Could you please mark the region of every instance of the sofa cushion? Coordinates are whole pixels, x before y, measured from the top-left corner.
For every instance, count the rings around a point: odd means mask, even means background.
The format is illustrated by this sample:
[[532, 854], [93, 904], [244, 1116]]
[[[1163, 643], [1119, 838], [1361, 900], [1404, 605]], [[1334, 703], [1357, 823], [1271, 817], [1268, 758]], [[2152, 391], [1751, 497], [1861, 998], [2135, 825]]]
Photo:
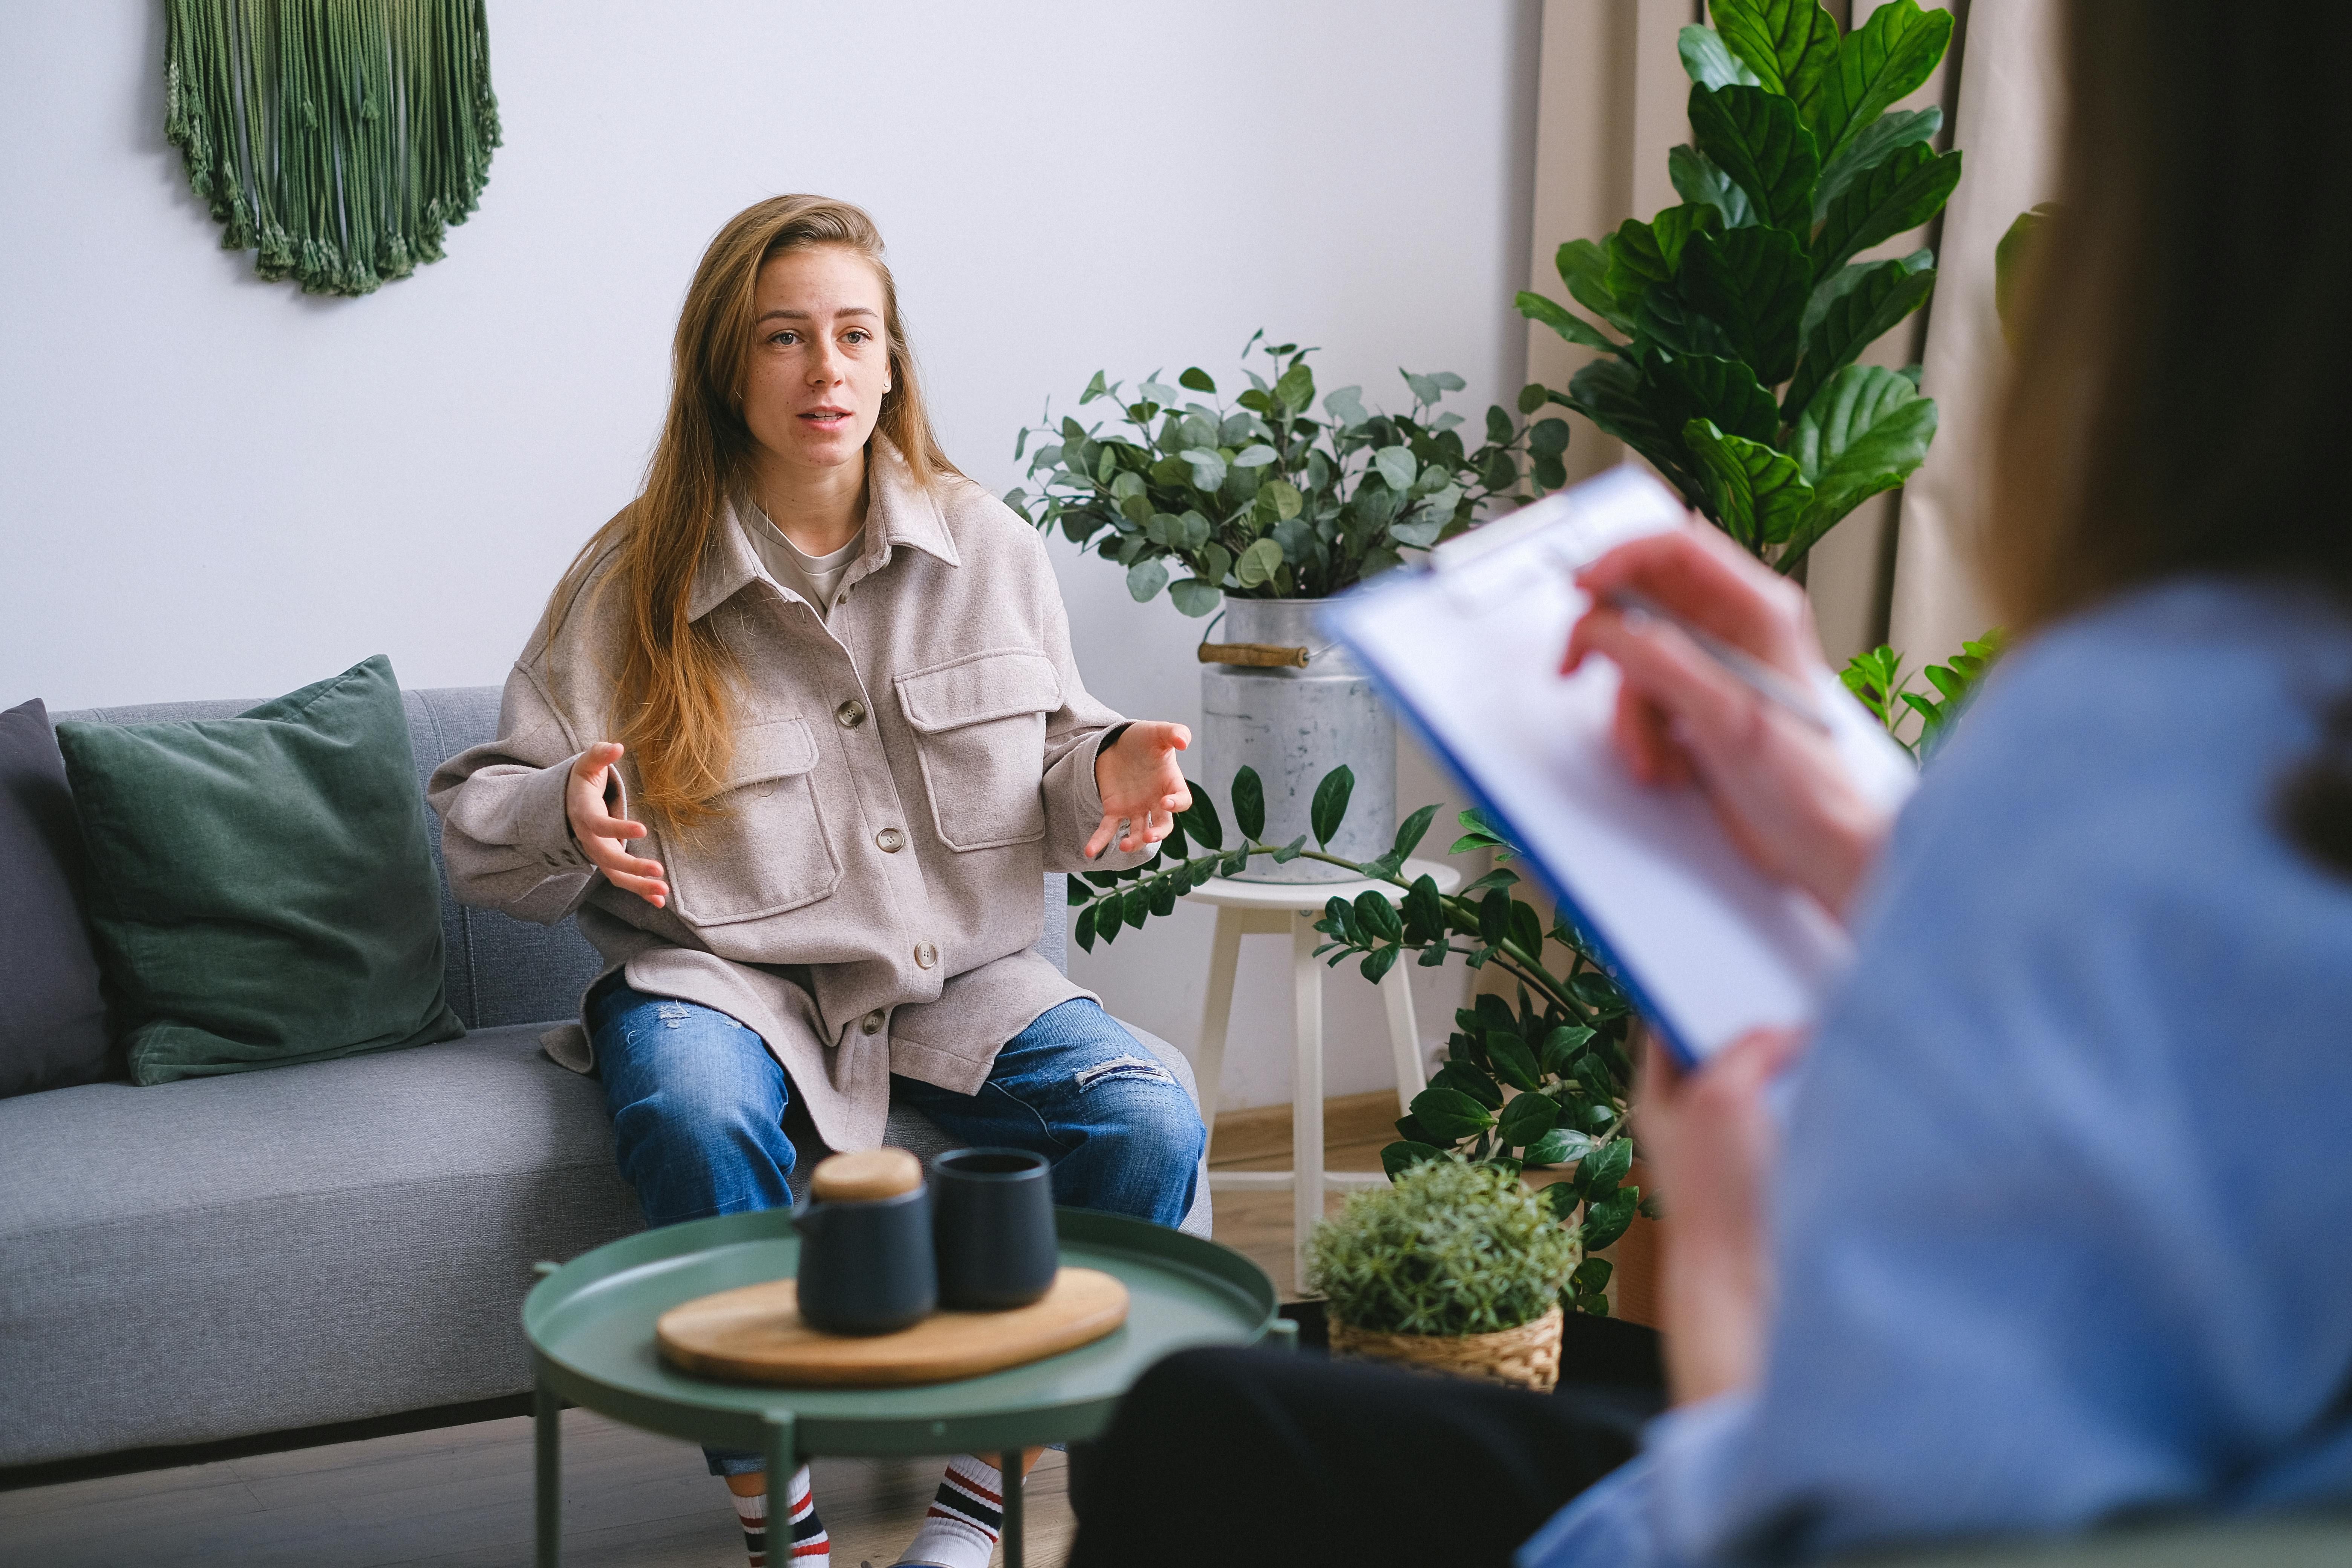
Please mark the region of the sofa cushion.
[[62, 723], [58, 731], [90, 858], [90, 920], [135, 1079], [144, 1084], [446, 1040], [463, 1029], [445, 1000], [443, 938], [425, 812], [411, 784], [412, 748], [390, 662], [379, 657], [230, 720], [135, 726]]
[[83, 854], [64, 767], [42, 702], [34, 700], [0, 713], [0, 1098], [99, 1080], [120, 1073], [119, 1058], [111, 1047], [97, 964], [82, 911]]
[[544, 1058], [533, 1026], [512, 1026], [408, 1051], [146, 1088], [99, 1083], [0, 1102], [0, 1380], [10, 1418], [0, 1424], [0, 1467], [154, 1445], [199, 1442], [514, 1394], [530, 1386], [519, 1310], [537, 1258], [563, 1259], [642, 1227], [634, 1195], [616, 1173], [602, 1087]]

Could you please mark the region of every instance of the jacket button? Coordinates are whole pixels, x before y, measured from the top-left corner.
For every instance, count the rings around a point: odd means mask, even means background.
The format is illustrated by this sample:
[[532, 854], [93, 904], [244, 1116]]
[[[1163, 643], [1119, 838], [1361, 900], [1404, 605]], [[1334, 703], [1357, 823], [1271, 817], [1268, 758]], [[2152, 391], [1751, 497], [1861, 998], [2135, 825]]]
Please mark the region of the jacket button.
[[905, 846], [906, 837], [902, 831], [895, 827], [886, 827], [876, 835], [875, 843], [885, 853], [896, 853]]
[[845, 729], [854, 729], [863, 722], [867, 715], [867, 710], [862, 703], [853, 699], [843, 702], [836, 710], [835, 717], [839, 724]]
[[861, 1029], [864, 1034], [870, 1036], [879, 1033], [885, 1024], [885, 1012], [877, 1008], [865, 1016], [861, 1022]]
[[919, 968], [928, 970], [937, 963], [939, 955], [937, 947], [932, 942], [926, 942], [915, 945], [913, 956]]

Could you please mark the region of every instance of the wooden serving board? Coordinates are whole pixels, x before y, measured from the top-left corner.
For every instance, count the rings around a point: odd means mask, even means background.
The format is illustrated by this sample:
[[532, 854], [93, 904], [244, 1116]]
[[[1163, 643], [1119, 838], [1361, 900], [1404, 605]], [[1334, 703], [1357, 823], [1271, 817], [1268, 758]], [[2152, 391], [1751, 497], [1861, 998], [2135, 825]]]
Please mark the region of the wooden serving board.
[[1044, 1358], [1097, 1340], [1122, 1325], [1129, 1311], [1129, 1291], [1118, 1279], [1096, 1269], [1062, 1268], [1046, 1296], [1027, 1307], [997, 1312], [939, 1311], [913, 1327], [890, 1334], [859, 1337], [827, 1334], [806, 1324], [798, 1313], [796, 1281], [784, 1279], [715, 1293], [676, 1307], [658, 1319], [656, 1336], [664, 1358], [681, 1371], [707, 1378], [790, 1386], [887, 1387], [961, 1380]]

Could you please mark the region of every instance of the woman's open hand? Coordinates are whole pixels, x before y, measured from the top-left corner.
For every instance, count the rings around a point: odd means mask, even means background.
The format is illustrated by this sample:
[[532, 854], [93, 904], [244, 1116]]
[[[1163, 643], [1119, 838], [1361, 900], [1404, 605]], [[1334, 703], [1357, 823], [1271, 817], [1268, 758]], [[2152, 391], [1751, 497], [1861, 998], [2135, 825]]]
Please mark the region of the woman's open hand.
[[617, 742], [593, 742], [572, 765], [565, 792], [566, 813], [572, 835], [590, 861], [615, 886], [640, 896], [656, 908], [665, 907], [668, 891], [664, 868], [658, 862], [628, 854], [627, 842], [646, 837], [648, 829], [640, 823], [612, 815], [606, 805], [612, 768], [625, 752]]
[[1842, 915], [1886, 835], [1892, 817], [1858, 792], [1827, 736], [1767, 701], [1715, 661], [1686, 635], [1664, 620], [1609, 604], [1611, 593], [1629, 590], [1763, 662], [1810, 692], [1823, 664], [1803, 590], [1754, 561], [1710, 527], [1694, 526], [1639, 538], [1610, 551], [1577, 575], [1596, 603], [1571, 631], [1562, 672], [1574, 671], [1589, 654], [1604, 655], [1622, 672], [1615, 716], [1616, 745], [1637, 778], [1655, 785], [1691, 784], [1703, 792], [1722, 825], [1747, 858], [1767, 874], [1807, 889], [1829, 910]]
[[1757, 1030], [1737, 1039], [1698, 1070], [1684, 1074], [1654, 1037], [1649, 1040], [1635, 1098], [1634, 1121], [1643, 1154], [1670, 1210], [1663, 1232], [1662, 1325], [1671, 1393], [1679, 1405], [1753, 1383], [1761, 1371], [1772, 1291], [1763, 1214], [1763, 1191], [1778, 1153], [1777, 1127], [1763, 1102], [1766, 1089], [1801, 1052], [1803, 1039], [1794, 1030]]
[[1116, 841], [1121, 853], [1141, 849], [1164, 839], [1172, 829], [1174, 814], [1188, 809], [1192, 800], [1174, 754], [1189, 748], [1190, 731], [1181, 724], [1140, 721], [1130, 724], [1113, 745], [1097, 753], [1096, 778], [1103, 806], [1102, 820], [1082, 851], [1088, 860], [1098, 857]]

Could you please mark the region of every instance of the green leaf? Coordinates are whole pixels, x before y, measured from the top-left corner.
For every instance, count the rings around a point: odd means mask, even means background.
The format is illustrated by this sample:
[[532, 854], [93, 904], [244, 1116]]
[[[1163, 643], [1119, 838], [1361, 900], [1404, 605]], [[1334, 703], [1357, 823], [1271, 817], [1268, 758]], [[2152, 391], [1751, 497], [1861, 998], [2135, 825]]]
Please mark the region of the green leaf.
[[1314, 382], [1310, 369], [1302, 363], [1296, 363], [1276, 381], [1272, 390], [1274, 397], [1284, 405], [1294, 412], [1304, 411], [1312, 405], [1314, 395]]
[[[1497, 1078], [1513, 1088], [1522, 1090], [1531, 1090], [1537, 1088], [1539, 1079], [1534, 1057], [1521, 1038], [1516, 1033], [1496, 1030], [1487, 1032], [1484, 1037], [1485, 1050]], [[1517, 1144], [1527, 1140], [1512, 1140]]]
[[1066, 903], [1070, 906], [1081, 906], [1087, 904], [1092, 897], [1084, 882], [1077, 878], [1068, 878], [1066, 881]]
[[1938, 410], [1933, 400], [1920, 395], [1908, 378], [1878, 365], [1850, 365], [1837, 374], [1815, 396], [1791, 433], [1790, 453], [1801, 472], [1811, 472], [1816, 499], [1801, 528], [1789, 537], [1790, 550], [1798, 556], [1863, 500], [1899, 484], [1924, 461], [1937, 426]]
[[1932, 267], [1913, 267], [1916, 257], [1857, 268], [1850, 266], [1822, 283], [1822, 290], [1834, 289], [1804, 338], [1802, 356], [1780, 411], [1783, 420], [1797, 422], [1822, 384], [1854, 361], [1866, 347], [1927, 300], [1937, 275]]
[[1565, 1077], [1595, 1033], [1591, 1027], [1580, 1026], [1564, 1026], [1552, 1029], [1545, 1038], [1540, 1055], [1540, 1066], [1546, 1076]]
[[1630, 1141], [1621, 1137], [1597, 1151], [1580, 1169], [1577, 1180], [1587, 1189], [1588, 1198], [1599, 1198], [1617, 1190], [1629, 1173], [1633, 1149]]
[[2018, 216], [1996, 245], [1994, 294], [1997, 316], [2012, 348], [2019, 346], [2011, 310], [2028, 260], [2045, 226], [2057, 215], [2057, 204], [2043, 203]]
[[1575, 1306], [1579, 1313], [1600, 1318], [1609, 1318], [1611, 1311], [1608, 1299], [1604, 1294], [1597, 1293], [1578, 1294], [1573, 1298]]
[[1758, 442], [1725, 434], [1707, 421], [1696, 420], [1685, 428], [1685, 440], [1707, 474], [1719, 522], [1737, 542], [1759, 555], [1766, 546], [1784, 542], [1803, 519], [1813, 500], [1812, 489], [1803, 480], [1797, 463], [1787, 455]]
[[1373, 454], [1372, 466], [1391, 489], [1402, 493], [1410, 489], [1418, 474], [1419, 468], [1410, 447], [1399, 445], [1382, 448]]
[[1179, 377], [1179, 384], [1185, 388], [1214, 395], [1216, 388], [1213, 379], [1202, 368], [1195, 366], [1187, 368]]
[[1586, 364], [1571, 378], [1567, 404], [1607, 433], [1625, 442], [1696, 500], [1704, 492], [1703, 483], [1692, 474], [1680, 443], [1669, 441], [1644, 399], [1643, 377], [1633, 365], [1613, 358], [1601, 358]]
[[[1633, 331], [1630, 311], [1617, 298], [1609, 282], [1609, 255], [1601, 244], [1588, 238], [1563, 243], [1555, 254], [1556, 268], [1572, 298], [1622, 331]], [[1520, 413], [1532, 413], [1541, 401], [1530, 405], [1522, 393]]]
[[1717, 89], [1696, 85], [1690, 91], [1688, 112], [1698, 148], [1749, 196], [1760, 222], [1804, 236], [1811, 226], [1813, 192], [1822, 163], [1811, 134], [1802, 126], [1796, 103], [1764, 88], [1735, 86]]
[[1528, 447], [1531, 455], [1539, 458], [1556, 457], [1564, 452], [1570, 444], [1570, 429], [1565, 421], [1555, 417], [1535, 422], [1530, 427]]
[[1828, 205], [1811, 248], [1814, 279], [1826, 279], [1861, 251], [1924, 223], [1942, 208], [1960, 177], [1963, 154], [1958, 149], [1938, 155], [1924, 143], [1902, 147], [1857, 179]]
[[1796, 236], [1780, 229], [1753, 226], [1733, 230], [1721, 237], [1696, 235], [1686, 251], [1681, 282], [1687, 300], [1724, 328], [1736, 351], [1734, 356], [1752, 367], [1757, 381], [1769, 387], [1789, 378], [1797, 359], [1800, 323], [1812, 282], [1803, 247]]
[[1129, 888], [1120, 898], [1121, 911], [1126, 924], [1139, 930], [1144, 926], [1150, 913], [1150, 894], [1149, 889], [1138, 886]]
[[1223, 597], [1222, 592], [1213, 583], [1199, 578], [1184, 578], [1171, 584], [1169, 589], [1171, 600], [1180, 612], [1188, 616], [1196, 617], [1208, 615], [1216, 609]]
[[1556, 1125], [1559, 1107], [1550, 1100], [1539, 1094], [1522, 1094], [1504, 1106], [1498, 1120], [1499, 1135], [1505, 1147], [1523, 1148], [1536, 1143]]
[[1408, 1141], [1401, 1141], [1383, 1147], [1381, 1156], [1383, 1169], [1392, 1182], [1404, 1171], [1423, 1162], [1444, 1157], [1444, 1152], [1425, 1143]]
[[1126, 574], [1127, 585], [1132, 598], [1139, 603], [1150, 601], [1168, 582], [1169, 574], [1165, 564], [1158, 559], [1146, 559], [1139, 561], [1129, 567]]
[[1826, 162], [1813, 198], [1816, 222], [1825, 216], [1829, 204], [1849, 188], [1853, 180], [1875, 167], [1901, 147], [1930, 142], [1942, 127], [1942, 110], [1932, 106], [1916, 111], [1897, 111], [1883, 115], [1851, 141], [1842, 152]]
[[1074, 922], [1072, 937], [1083, 952], [1091, 952], [1094, 944], [1097, 912], [1096, 907], [1090, 904], [1081, 909]]
[[1342, 430], [1350, 430], [1365, 423], [1370, 416], [1360, 403], [1361, 387], [1350, 385], [1338, 389], [1324, 398], [1324, 406]]
[[1649, 224], [1628, 218], [1606, 242], [1605, 286], [1622, 311], [1638, 316], [1640, 302], [1651, 289], [1673, 282], [1680, 268], [1683, 251], [1692, 234], [1721, 221], [1712, 206], [1685, 205], [1662, 210]]
[[1486, 412], [1486, 420], [1488, 445], [1506, 445], [1515, 437], [1516, 427], [1510, 415], [1498, 405], [1492, 405]]
[[1352, 912], [1359, 927], [1376, 939], [1393, 942], [1402, 940], [1403, 922], [1395, 904], [1380, 889], [1368, 889], [1357, 896], [1352, 906]]
[[1354, 782], [1352, 769], [1342, 763], [1327, 773], [1319, 783], [1313, 795], [1310, 809], [1310, 826], [1318, 845], [1326, 848], [1340, 828], [1348, 807]]
[[1657, 426], [1680, 431], [1692, 418], [1708, 419], [1723, 431], [1770, 445], [1780, 433], [1780, 416], [1772, 395], [1759, 384], [1754, 372], [1744, 362], [1710, 355], [1681, 355], [1659, 358], [1650, 366], [1645, 391]]
[[[1568, 342], [1604, 352], [1622, 352], [1624, 346], [1547, 297], [1522, 289], [1515, 296], [1515, 309], [1524, 317], [1545, 324]], [[1496, 439], [1508, 440], [1508, 433]]]
[[1259, 442], [1239, 451], [1232, 460], [1232, 468], [1245, 468], [1264, 467], [1273, 464], [1277, 460], [1277, 455], [1272, 447]]
[[1556, 1127], [1533, 1144], [1525, 1147], [1523, 1161], [1528, 1166], [1558, 1166], [1579, 1161], [1588, 1152], [1591, 1145], [1589, 1135], [1570, 1129]]
[[1223, 847], [1223, 826], [1213, 799], [1205, 788], [1196, 784], [1190, 784], [1192, 805], [1179, 816], [1185, 832], [1206, 850], [1216, 851]]
[[1541, 1192], [1541, 1198], [1555, 1218], [1565, 1221], [1580, 1200], [1577, 1187], [1570, 1182], [1558, 1182], [1544, 1187]]
[[1434, 803], [1417, 809], [1398, 828], [1391, 854], [1401, 862], [1417, 847], [1425, 834], [1438, 808]]
[[1714, 205], [1726, 229], [1747, 226], [1758, 222], [1751, 202], [1743, 189], [1710, 160], [1695, 148], [1685, 144], [1670, 149], [1668, 156], [1670, 179], [1685, 204]]
[[1712, 27], [1695, 25], [1683, 26], [1678, 35], [1678, 53], [1692, 82], [1712, 88], [1732, 85], [1761, 86], [1758, 74], [1733, 54], [1718, 33]]
[[[1498, 889], [1489, 893], [1481, 902], [1478, 914], [1480, 941], [1487, 946], [1497, 946], [1507, 940], [1509, 933], [1511, 900], [1507, 892]], [[1507, 1021], [1506, 1029], [1511, 1026]]]
[[1454, 1059], [1444, 1063], [1432, 1078], [1431, 1084], [1455, 1089], [1467, 1094], [1491, 1110], [1498, 1110], [1504, 1102], [1501, 1089], [1490, 1075], [1475, 1064], [1465, 1060]]
[[1494, 1116], [1469, 1096], [1446, 1088], [1429, 1088], [1412, 1100], [1409, 1108], [1411, 1116], [1443, 1143], [1454, 1143], [1496, 1125]]
[[1840, 50], [1838, 25], [1815, 0], [1716, 0], [1711, 8], [1717, 31], [1730, 52], [1755, 72], [1762, 89], [1783, 94], [1810, 115], [1824, 78], [1837, 63]]
[[1516, 401], [1518, 412], [1523, 416], [1532, 414], [1543, 406], [1550, 396], [1549, 389], [1539, 384], [1531, 383], [1522, 388]]
[[1243, 588], [1255, 588], [1265, 585], [1284, 563], [1284, 555], [1280, 544], [1271, 538], [1260, 538], [1248, 546], [1235, 563], [1234, 575]]
[[1097, 370], [1079, 399], [1081, 405], [1097, 397], [1110, 395], [1104, 371]]
[[1192, 483], [1198, 489], [1213, 492], [1223, 484], [1227, 472], [1227, 463], [1222, 453], [1211, 447], [1198, 447], [1185, 449], [1178, 455], [1191, 468]]
[[1864, 133], [1885, 110], [1925, 83], [1948, 48], [1955, 20], [1948, 9], [1923, 13], [1915, 0], [1893, 0], [1880, 6], [1836, 47], [1833, 65], [1822, 77], [1809, 117], [1827, 156], [1832, 158]]
[[1590, 1204], [1582, 1227], [1582, 1242], [1588, 1251], [1597, 1251], [1612, 1244], [1622, 1237], [1633, 1219], [1639, 1198], [1638, 1188], [1619, 1188], [1604, 1199]]
[[1580, 1293], [1593, 1293], [1604, 1289], [1613, 1272], [1613, 1266], [1610, 1260], [1598, 1258], [1589, 1258], [1580, 1264], [1570, 1276], [1570, 1284]]
[[1231, 787], [1231, 798], [1237, 827], [1245, 842], [1257, 842], [1265, 829], [1265, 799], [1262, 780], [1253, 767], [1244, 765], [1238, 770]]

